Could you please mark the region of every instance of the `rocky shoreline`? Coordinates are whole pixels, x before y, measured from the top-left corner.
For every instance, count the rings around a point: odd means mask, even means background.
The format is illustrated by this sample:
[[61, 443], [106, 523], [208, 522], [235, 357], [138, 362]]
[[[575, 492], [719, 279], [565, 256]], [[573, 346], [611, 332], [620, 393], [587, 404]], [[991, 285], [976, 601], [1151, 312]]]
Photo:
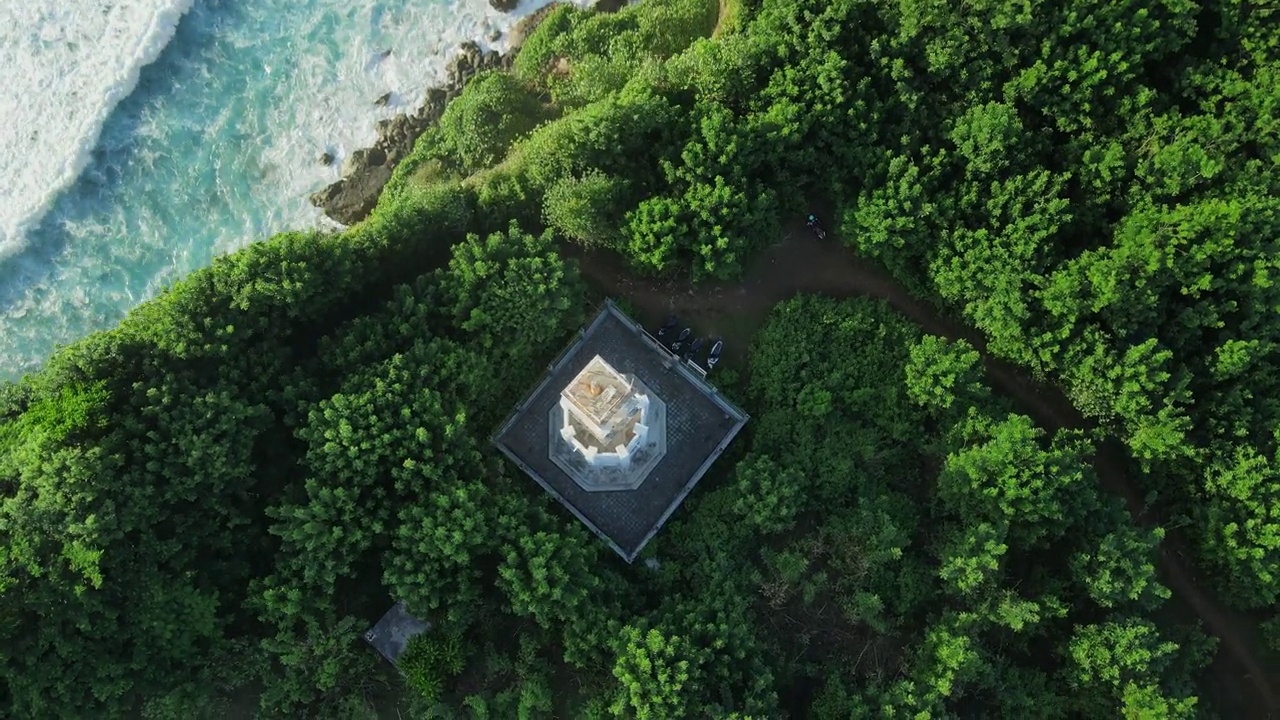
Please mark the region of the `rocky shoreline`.
[[[509, 35], [509, 48], [505, 53], [482, 51], [475, 42], [465, 42], [447, 67], [447, 79], [443, 85], [427, 91], [422, 105], [412, 113], [403, 113], [376, 123], [377, 138], [372, 147], [356, 150], [343, 162], [340, 180], [311, 195], [311, 203], [321, 209], [327, 217], [343, 225], [351, 225], [365, 218], [375, 206], [382, 189], [390, 178], [396, 165], [411, 152], [417, 139], [437, 122], [450, 101], [460, 94], [468, 81], [480, 72], [493, 69], [509, 69], [524, 40], [560, 3], [553, 2], [520, 20]], [[626, 0], [597, 0], [593, 9], [603, 12], [614, 12], [627, 4]], [[514, 3], [507, 0], [489, 0], [492, 6], [504, 12], [514, 8]], [[327, 153], [319, 158], [322, 163], [332, 163], [334, 158]], [[374, 100], [374, 105], [385, 105], [388, 97]]]

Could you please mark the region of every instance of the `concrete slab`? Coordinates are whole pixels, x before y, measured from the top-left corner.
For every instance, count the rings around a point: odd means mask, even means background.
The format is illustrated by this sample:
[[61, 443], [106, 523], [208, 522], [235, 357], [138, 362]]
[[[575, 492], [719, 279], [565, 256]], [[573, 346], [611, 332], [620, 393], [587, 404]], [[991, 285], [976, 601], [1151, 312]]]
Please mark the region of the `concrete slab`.
[[394, 665], [412, 637], [432, 628], [432, 623], [410, 615], [405, 604], [402, 600], [389, 609], [375, 626], [364, 633], [364, 639], [389, 661]]

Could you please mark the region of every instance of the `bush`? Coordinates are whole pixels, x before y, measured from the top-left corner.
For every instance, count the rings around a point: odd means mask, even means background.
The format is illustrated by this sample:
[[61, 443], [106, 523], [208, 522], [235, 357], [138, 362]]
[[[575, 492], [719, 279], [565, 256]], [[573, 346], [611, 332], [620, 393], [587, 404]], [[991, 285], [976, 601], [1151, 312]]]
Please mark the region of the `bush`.
[[747, 36], [736, 36], [715, 41], [700, 40], [665, 62], [665, 71], [670, 83], [683, 90], [694, 92], [701, 98], [737, 109], [745, 108], [753, 97], [756, 89], [763, 80], [761, 73], [765, 60], [765, 51], [759, 42]]
[[657, 159], [673, 154], [683, 139], [672, 136], [682, 131], [684, 111], [661, 95], [641, 89], [626, 92], [592, 104], [560, 119], [538, 128], [512, 152], [511, 162], [525, 168], [533, 185], [544, 192], [556, 181], [581, 174], [592, 168], [630, 179], [634, 188], [641, 193], [661, 179]]
[[505, 157], [513, 143], [549, 117], [549, 113], [535, 94], [513, 76], [505, 72], [494, 70], [481, 73], [471, 80], [463, 94], [450, 103], [435, 129], [431, 133], [433, 144], [431, 153], [467, 174], [490, 167]]
[[470, 343], [482, 349], [495, 366], [489, 374], [494, 381], [506, 379], [517, 385], [536, 375], [537, 359], [554, 344], [559, 344], [567, 332], [578, 323], [577, 311], [582, 305], [582, 287], [575, 266], [566, 263], [557, 255], [550, 233], [537, 236], [523, 232], [513, 221], [506, 231], [492, 233], [483, 238], [472, 234], [454, 247], [448, 275], [441, 282], [441, 308], [451, 314], [454, 326], [467, 334]]
[[563, 37], [590, 15], [572, 5], [561, 5], [553, 10], [525, 40], [518, 53], [513, 64], [513, 72], [520, 80], [531, 83], [540, 83], [543, 79], [543, 74], [556, 54]]
[[404, 674], [407, 684], [412, 688], [428, 703], [436, 702], [442, 698], [447, 680], [463, 672], [464, 660], [460, 636], [453, 634], [445, 634], [438, 630], [432, 629], [411, 638], [396, 664]]
[[671, 56], [687, 48], [700, 38], [709, 37], [715, 29], [719, 15], [719, 4], [717, 0], [653, 0], [641, 4], [629, 6], [625, 12], [634, 12], [637, 16], [637, 41], [649, 54], [663, 58]]
[[688, 245], [691, 235], [686, 212], [677, 201], [664, 197], [653, 197], [645, 200], [627, 216], [628, 254], [638, 271], [655, 273], [671, 269], [677, 259], [679, 250]]
[[[549, 88], [557, 104], [579, 107], [621, 90], [646, 64], [672, 56], [688, 47], [697, 39], [710, 36], [717, 23], [719, 8], [718, 0], [651, 0], [644, 3], [631, 5], [614, 14], [592, 13], [566, 9], [554, 11], [527, 40], [515, 62], [515, 75], [525, 81]], [[547, 73], [556, 59], [564, 59], [569, 69], [567, 74]]]
[[690, 253], [694, 278], [711, 277], [725, 279], [739, 276], [744, 261], [751, 252], [776, 240], [780, 229], [778, 216], [779, 204], [776, 192], [760, 178], [768, 175], [769, 155], [748, 124], [726, 107], [713, 103], [700, 103], [695, 112], [696, 124], [691, 138], [685, 143], [678, 160], [661, 160], [667, 181], [677, 190], [672, 195], [680, 209], [679, 217], [683, 226], [683, 243], [677, 238], [677, 247]]
[[476, 231], [485, 233], [503, 230], [511, 219], [526, 227], [537, 227], [542, 221], [540, 210], [542, 201], [539, 189], [531, 181], [523, 165], [517, 164], [498, 167], [473, 178], [478, 207]]
[[620, 247], [622, 241], [621, 224], [621, 209], [625, 204], [628, 188], [626, 180], [593, 169], [578, 177], [570, 177], [558, 181], [547, 190], [543, 205], [543, 218], [546, 224], [560, 234], [585, 246]]
[[477, 213], [473, 209], [478, 203], [473, 191], [462, 183], [448, 182], [425, 188], [411, 187], [396, 195], [384, 194], [373, 214], [366, 220], [348, 230], [342, 239], [357, 252], [371, 254], [370, 266], [376, 268], [371, 277], [381, 278], [381, 284], [394, 284], [407, 281], [442, 264], [447, 260], [451, 246], [462, 239]]
[[653, 61], [625, 53], [620, 56], [591, 55], [569, 64], [569, 73], [565, 75], [553, 74], [548, 80], [553, 100], [558, 106], [581, 107], [593, 102], [605, 99], [623, 89], [637, 73], [642, 64]]
[[950, 417], [963, 414], [969, 407], [988, 408], [992, 403], [991, 395], [984, 382], [980, 354], [963, 338], [954, 342], [935, 336], [924, 336], [911, 347], [910, 360], [905, 369], [909, 396], [913, 402], [940, 416]]
[[736, 470], [736, 498], [733, 508], [735, 513], [742, 520], [765, 534], [783, 533], [793, 527], [802, 501], [797, 497], [801, 491], [803, 479], [797, 470], [781, 467], [768, 456], [751, 454], [738, 463]]

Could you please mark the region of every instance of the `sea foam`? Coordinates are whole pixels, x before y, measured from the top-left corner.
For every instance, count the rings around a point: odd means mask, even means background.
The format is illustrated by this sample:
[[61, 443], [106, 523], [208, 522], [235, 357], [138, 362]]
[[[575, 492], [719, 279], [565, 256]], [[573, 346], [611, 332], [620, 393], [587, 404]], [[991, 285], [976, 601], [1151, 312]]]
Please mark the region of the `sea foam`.
[[105, 121], [112, 109], [135, 88], [141, 67], [155, 60], [174, 34], [180, 18], [190, 9], [193, 0], [37, 0], [0, 4], [0, 68], [6, 69], [0, 100], [0, 173], [6, 182], [0, 186], [0, 260], [18, 249], [26, 231], [47, 209], [56, 195], [75, 181], [85, 167]]
[[[29, 112], [5, 129], [4, 169], [21, 175], [35, 201], [19, 214], [15, 195], [0, 196], [5, 241], [19, 248], [0, 258], [0, 380], [16, 377], [39, 366], [55, 347], [116, 323], [128, 310], [217, 256], [283, 230], [325, 226], [325, 218], [307, 201], [310, 193], [337, 179], [342, 158], [375, 140], [375, 121], [414, 108], [427, 88], [443, 79], [448, 59], [465, 39], [503, 51], [507, 38], [486, 42], [547, 1], [524, 0], [513, 14], [498, 14], [483, 0], [203, 0], [190, 7], [161, 56], [142, 69], [136, 89], [109, 112], [79, 113], [99, 124], [96, 143], [77, 137], [77, 143], [29, 138], [33, 128], [58, 127], [57, 137], [66, 139], [71, 131]], [[102, 46], [77, 46], [73, 58], [65, 27], [85, 26], [81, 13], [96, 12], [104, 18], [127, 7], [142, 8], [141, 0], [65, 0], [66, 10], [14, 10], [33, 0], [0, 0], [1, 43], [23, 68], [49, 57], [44, 80], [34, 81], [31, 74], [10, 84], [6, 104], [38, 99], [49, 107], [102, 107], [108, 93], [129, 84], [59, 85], [48, 79], [91, 64], [101, 76], [132, 58], [162, 14], [155, 3], [134, 14], [138, 27], [106, 36], [107, 20], [98, 22]], [[53, 184], [53, 164], [39, 158], [53, 153], [77, 179]], [[61, 50], [37, 48], [41, 28]], [[390, 91], [391, 103], [379, 108], [373, 101]], [[338, 159], [328, 167], [317, 160], [325, 152]], [[186, 5], [171, 4], [173, 21]]]

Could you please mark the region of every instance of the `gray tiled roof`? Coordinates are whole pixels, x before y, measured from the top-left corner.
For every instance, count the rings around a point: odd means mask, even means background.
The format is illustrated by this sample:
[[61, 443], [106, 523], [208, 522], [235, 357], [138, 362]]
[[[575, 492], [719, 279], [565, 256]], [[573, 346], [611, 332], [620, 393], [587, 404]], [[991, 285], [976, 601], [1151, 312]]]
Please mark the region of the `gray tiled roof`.
[[[552, 365], [547, 374], [500, 427], [492, 440], [503, 452], [629, 562], [635, 558], [742, 427], [749, 417], [715, 390], [702, 376], [684, 365], [611, 302], [606, 302], [600, 313]], [[667, 404], [666, 454], [637, 489], [588, 493], [553, 462], [549, 456], [550, 408], [558, 403], [561, 391], [598, 353], [620, 372], [634, 374]]]

